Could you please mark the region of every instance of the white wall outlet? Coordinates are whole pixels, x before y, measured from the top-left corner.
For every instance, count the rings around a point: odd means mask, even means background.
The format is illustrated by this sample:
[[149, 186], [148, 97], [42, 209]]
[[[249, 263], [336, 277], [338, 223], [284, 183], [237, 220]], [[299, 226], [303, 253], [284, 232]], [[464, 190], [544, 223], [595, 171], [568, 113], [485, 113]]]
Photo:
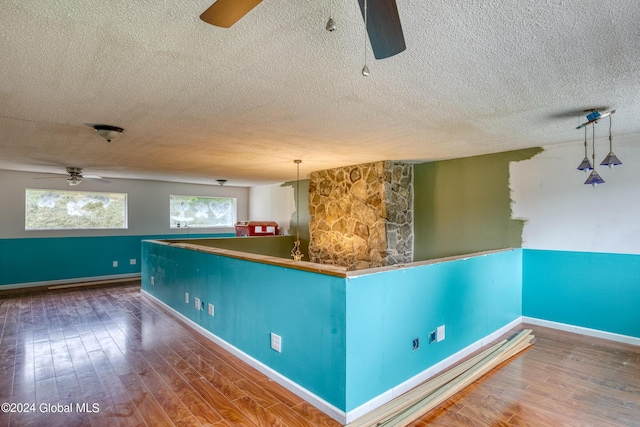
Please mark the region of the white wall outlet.
[[189, 303], [189, 294], [187, 291], [185, 294], [185, 303]]
[[271, 348], [276, 351], [279, 352], [281, 352], [281, 338], [280, 336], [273, 333], [271, 333]]
[[214, 316], [214, 305], [210, 303], [208, 305], [208, 313], [210, 316]]
[[196, 297], [194, 299], [194, 307], [196, 310], [200, 310], [201, 306], [200, 301], [200, 299]]
[[132, 259], [130, 259], [130, 265], [135, 265], [137, 264], [137, 260], [134, 258]]
[[118, 267], [118, 261], [114, 260], [112, 264], [114, 268]]
[[151, 276], [150, 281], [152, 286], [156, 285], [155, 284], [155, 280], [154, 276]]
[[439, 342], [444, 340], [445, 338], [445, 325], [440, 325], [436, 330], [436, 342]]

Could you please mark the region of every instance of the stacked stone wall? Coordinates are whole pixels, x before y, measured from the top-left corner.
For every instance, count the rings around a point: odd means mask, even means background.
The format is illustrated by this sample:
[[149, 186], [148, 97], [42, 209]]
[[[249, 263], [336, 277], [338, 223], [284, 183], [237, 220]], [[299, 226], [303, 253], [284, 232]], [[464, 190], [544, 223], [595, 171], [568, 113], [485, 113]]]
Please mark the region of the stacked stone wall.
[[341, 265], [353, 270], [376, 267], [411, 261], [413, 245], [413, 221], [412, 166], [395, 162], [375, 162], [315, 172], [312, 173], [309, 187], [310, 233], [309, 256], [310, 261], [319, 263]]

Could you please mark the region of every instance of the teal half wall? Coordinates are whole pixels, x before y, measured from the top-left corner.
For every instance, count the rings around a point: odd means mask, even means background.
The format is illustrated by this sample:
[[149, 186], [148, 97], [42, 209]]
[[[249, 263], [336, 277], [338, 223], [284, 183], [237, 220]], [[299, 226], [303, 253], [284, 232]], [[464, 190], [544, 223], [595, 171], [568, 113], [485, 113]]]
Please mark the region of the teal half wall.
[[[297, 385], [339, 411], [347, 413], [376, 398], [390, 389], [418, 375], [440, 361], [457, 353], [521, 317], [521, 250], [510, 250], [436, 263], [426, 263], [399, 270], [393, 269], [374, 273], [330, 275], [181, 248], [161, 242], [143, 242], [142, 289], [184, 317]], [[429, 333], [441, 324], [446, 326], [446, 339], [440, 343], [428, 344]], [[282, 353], [270, 348], [270, 333], [282, 336]], [[421, 340], [420, 348], [414, 351], [411, 342], [418, 336]], [[203, 302], [204, 310], [195, 309], [195, 296]], [[208, 314], [209, 303], [214, 304], [214, 317]], [[184, 297], [189, 292], [189, 303]]]
[[[0, 287], [10, 285], [23, 285], [80, 279], [102, 278], [112, 276], [139, 274], [141, 270], [140, 256], [141, 252], [141, 241], [146, 239], [175, 238], [183, 236], [173, 235], [151, 235], [42, 238], [22, 238], [0, 239]], [[234, 234], [214, 234], [192, 235], [188, 237], [218, 237], [233, 236]], [[113, 261], [118, 261], [118, 267], [113, 267]], [[130, 264], [131, 259], [137, 260], [134, 265]]]
[[[345, 295], [344, 278], [320, 274], [201, 252], [150, 242], [142, 242], [143, 265], [142, 276], [142, 289], [174, 310], [236, 348], [336, 406], [342, 407], [345, 399]], [[280, 353], [270, 348], [270, 333], [278, 334], [282, 339], [282, 348]], [[197, 297], [204, 303], [204, 310], [196, 310], [193, 299]], [[208, 314], [209, 303], [214, 304], [214, 317]], [[186, 303], [185, 293], [189, 293], [191, 299]]]
[[628, 336], [640, 338], [640, 255], [540, 250], [523, 250], [523, 316]]
[[[347, 309], [346, 394], [345, 409], [349, 411], [419, 374], [428, 368], [464, 349], [521, 317], [521, 249], [483, 255], [348, 278], [346, 283]], [[445, 341], [429, 344], [429, 333], [441, 325], [445, 325]], [[414, 338], [420, 338], [420, 347], [414, 351], [412, 346]]]

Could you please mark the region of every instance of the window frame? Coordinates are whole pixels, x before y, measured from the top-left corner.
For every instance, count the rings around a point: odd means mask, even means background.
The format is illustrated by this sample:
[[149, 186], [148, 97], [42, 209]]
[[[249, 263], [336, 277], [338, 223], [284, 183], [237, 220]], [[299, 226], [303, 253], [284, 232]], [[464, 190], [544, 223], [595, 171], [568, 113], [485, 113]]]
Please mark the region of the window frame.
[[[210, 229], [224, 229], [233, 228], [237, 221], [237, 198], [228, 196], [195, 195], [175, 194], [169, 194], [169, 229], [174, 230], [185, 228]], [[217, 200], [229, 200], [231, 203], [231, 216], [230, 223], [226, 223], [221, 225], [209, 225], [198, 223], [194, 223], [193, 219], [185, 218], [179, 221], [172, 213], [172, 200], [175, 198], [188, 198], [205, 199], [210, 201]]]
[[[25, 209], [24, 220], [24, 225], [25, 231], [57, 231], [80, 230], [126, 230], [129, 228], [128, 217], [128, 193], [96, 191], [66, 190], [53, 189], [31, 188], [25, 188], [25, 198], [24, 205]], [[107, 196], [110, 200], [113, 195], [122, 196], [123, 201], [122, 226], [84, 226], [80, 225], [74, 226], [48, 227], [37, 227], [29, 226], [33, 219], [29, 220], [30, 208], [29, 210], [30, 192], [41, 192], [40, 197], [47, 193], [57, 194], [58, 198], [71, 195], [76, 201], [82, 197], [92, 196], [96, 199], [94, 203], [99, 203], [99, 196]], [[56, 206], [54, 202], [54, 206], [49, 206], [52, 208]], [[67, 211], [69, 209], [67, 204]]]

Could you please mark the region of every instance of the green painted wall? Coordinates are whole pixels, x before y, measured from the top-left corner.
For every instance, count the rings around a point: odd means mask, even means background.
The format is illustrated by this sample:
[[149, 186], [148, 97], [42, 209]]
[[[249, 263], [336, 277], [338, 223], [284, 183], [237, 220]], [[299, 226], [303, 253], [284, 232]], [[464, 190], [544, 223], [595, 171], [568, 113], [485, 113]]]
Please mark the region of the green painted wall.
[[246, 252], [256, 254], [273, 256], [283, 258], [291, 259], [291, 249], [293, 248], [294, 236], [250, 236], [241, 238], [233, 237], [210, 238], [196, 239], [172, 239], [168, 241], [186, 243], [190, 243], [205, 246]]
[[511, 203], [509, 181], [509, 163], [528, 159], [541, 152], [541, 148], [528, 149], [459, 159], [419, 164], [414, 166], [415, 213], [414, 224], [415, 241], [414, 260], [418, 261], [494, 249], [521, 247], [523, 221], [511, 219]]

